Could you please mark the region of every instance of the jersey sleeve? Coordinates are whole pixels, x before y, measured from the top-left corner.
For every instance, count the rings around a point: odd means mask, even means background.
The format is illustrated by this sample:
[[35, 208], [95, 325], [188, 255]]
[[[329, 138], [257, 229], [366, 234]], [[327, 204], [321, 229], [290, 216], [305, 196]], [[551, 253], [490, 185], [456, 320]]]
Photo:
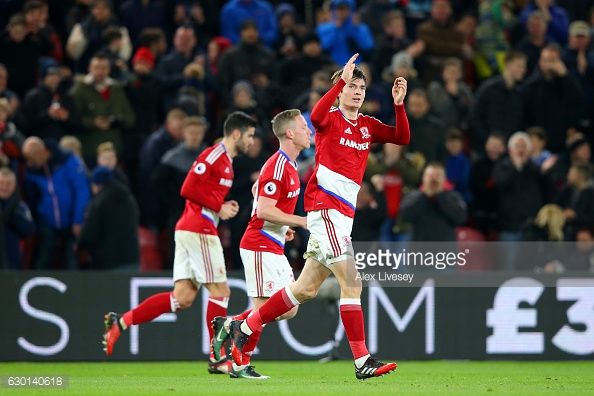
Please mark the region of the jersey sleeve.
[[212, 167], [216, 164], [210, 164], [204, 160], [203, 156], [200, 156], [194, 163], [187, 175], [181, 190], [181, 196], [185, 199], [212, 210], [218, 213], [220, 210], [223, 203], [217, 200], [214, 196], [204, 189], [204, 185], [210, 176], [212, 171]]
[[400, 145], [408, 145], [410, 141], [410, 129], [407, 117], [403, 103], [402, 105], [394, 105], [396, 120], [396, 126], [394, 127], [385, 124], [375, 118], [371, 118], [372, 126], [371, 130], [373, 135], [372, 138], [373, 143], [392, 143]]
[[338, 82], [320, 99], [312, 109], [310, 118], [312, 123], [316, 130], [316, 133], [323, 133], [326, 126], [330, 120], [328, 116], [329, 112], [338, 96], [346, 84], [344, 80], [341, 77]]
[[277, 200], [280, 198], [282, 186], [283, 181], [278, 179], [274, 177], [275, 166], [266, 166], [262, 171], [258, 179], [258, 197], [262, 196], [270, 199]]

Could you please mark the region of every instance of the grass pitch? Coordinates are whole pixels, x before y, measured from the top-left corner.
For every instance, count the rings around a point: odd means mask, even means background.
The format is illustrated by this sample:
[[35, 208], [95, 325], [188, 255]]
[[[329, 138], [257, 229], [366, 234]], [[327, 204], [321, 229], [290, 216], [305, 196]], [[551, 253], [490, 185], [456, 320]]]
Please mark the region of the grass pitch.
[[342, 361], [323, 364], [316, 362], [260, 362], [255, 360], [254, 364], [258, 372], [272, 376], [269, 380], [250, 380], [232, 379], [225, 375], [211, 375], [207, 373], [205, 362], [110, 363], [0, 363], [0, 375], [69, 375], [69, 389], [63, 389], [0, 389], [1, 395], [50, 394], [102, 395], [146, 395], [159, 394], [174, 395], [187, 394], [232, 395], [238, 396], [251, 395], [352, 395], [364, 394], [372, 396], [384, 394], [397, 395], [459, 395], [499, 394], [504, 395], [551, 395], [555, 394], [594, 395], [594, 362], [459, 362], [439, 361], [417, 362], [400, 362], [397, 370], [389, 375], [360, 382], [355, 379], [352, 361]]

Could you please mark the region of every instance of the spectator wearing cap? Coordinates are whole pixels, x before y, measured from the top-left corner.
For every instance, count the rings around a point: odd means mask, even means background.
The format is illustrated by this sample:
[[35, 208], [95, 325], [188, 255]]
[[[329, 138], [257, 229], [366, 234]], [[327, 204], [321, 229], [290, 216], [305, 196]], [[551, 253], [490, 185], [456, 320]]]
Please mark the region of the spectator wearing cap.
[[72, 30], [66, 44], [66, 52], [71, 58], [75, 60], [74, 69], [75, 73], [84, 73], [87, 69], [91, 59], [104, 45], [102, 34], [104, 30], [111, 26], [118, 27], [122, 35], [122, 39], [121, 47], [118, 54], [123, 61], [128, 61], [132, 54], [132, 45], [126, 28], [118, 25], [112, 10], [112, 4], [110, 0], [93, 0], [91, 7], [91, 14], [82, 22], [75, 25]]
[[20, 240], [27, 237], [33, 233], [35, 229], [35, 225], [31, 213], [27, 204], [21, 200], [17, 185], [16, 175], [9, 168], [3, 167], [0, 170], [0, 269], [4, 269], [19, 270], [23, 269], [23, 253], [20, 246]]
[[89, 73], [78, 81], [77, 81], [72, 90], [72, 94], [80, 114], [84, 130], [79, 136], [83, 146], [83, 154], [89, 168], [95, 161], [95, 149], [101, 143], [107, 141], [113, 142], [119, 154], [124, 152], [122, 135], [135, 124], [136, 118], [123, 88], [114, 80], [109, 77], [110, 69], [109, 59], [106, 55], [98, 53], [92, 58], [89, 67]]
[[546, 29], [548, 39], [562, 45], [567, 42], [569, 23], [568, 13], [561, 7], [554, 4], [554, 0], [538, 0], [529, 3], [520, 15], [519, 20], [521, 24], [525, 27], [529, 16], [532, 12], [538, 10], [543, 14], [548, 24], [547, 31]]
[[[251, 116], [257, 123], [257, 128], [256, 132], [265, 135], [262, 137], [272, 137], [272, 131], [269, 126], [268, 117], [260, 105], [260, 103], [256, 97], [254, 88], [248, 81], [242, 80], [238, 80], [233, 86], [231, 93], [233, 99], [232, 104], [225, 109], [226, 116], [236, 111], [241, 111]], [[221, 118], [217, 129], [219, 136], [222, 136], [225, 116]]]
[[[189, 117], [184, 120], [183, 140], [164, 154], [157, 168], [151, 177], [151, 182], [154, 188], [157, 198], [163, 206], [166, 213], [166, 227], [170, 242], [169, 246], [173, 247], [174, 228], [185, 207], [185, 199], [182, 198], [179, 193], [189, 170], [198, 156], [207, 146], [203, 141], [208, 127], [208, 123], [204, 117]], [[173, 249], [168, 249], [169, 254], [166, 268], [172, 268], [173, 262]]]
[[38, 71], [37, 67], [39, 58], [47, 54], [53, 49], [53, 45], [47, 36], [41, 32], [36, 33], [27, 31], [24, 14], [18, 13], [11, 16], [5, 32], [0, 35], [0, 62], [5, 66], [10, 78], [7, 83], [8, 88], [12, 90], [21, 98], [25, 96], [26, 92], [36, 86]]
[[213, 74], [216, 75], [218, 74], [219, 61], [223, 53], [227, 51], [233, 45], [231, 41], [225, 37], [221, 36], [217, 36], [212, 38], [209, 42], [207, 50], [207, 58], [208, 64]]
[[166, 29], [166, 12], [165, 1], [157, 0], [126, 0], [120, 4], [118, 16], [121, 24], [128, 30], [132, 44], [135, 48], [141, 43], [140, 38], [142, 30], [146, 28], [157, 28]]
[[374, 47], [374, 40], [370, 29], [365, 23], [361, 22], [359, 15], [355, 13], [356, 5], [354, 0], [334, 0], [331, 2], [332, 20], [317, 26], [316, 31], [321, 40], [321, 45], [324, 51], [328, 53], [333, 61], [338, 65], [344, 65], [355, 52], [360, 54], [356, 61], [358, 63], [371, 60], [372, 54]]
[[[423, 89], [424, 87], [423, 82], [418, 77], [417, 71], [414, 67], [414, 62], [412, 57], [406, 50], [402, 50], [393, 56], [388, 67], [382, 71], [381, 75], [385, 90], [390, 91], [395, 79], [399, 77], [405, 78], [407, 81], [408, 92], [411, 92], [416, 89]], [[405, 102], [409, 99], [406, 96]]]
[[248, 20], [253, 21], [256, 25], [260, 37], [266, 46], [272, 46], [278, 34], [278, 27], [276, 17], [273, 9], [270, 3], [264, 0], [230, 0], [221, 8], [220, 21], [222, 35], [231, 40], [234, 44], [238, 44], [241, 40], [243, 23]]
[[569, 73], [566, 66], [562, 60], [559, 46], [553, 43], [546, 46], [541, 52], [539, 63], [539, 73], [535, 73], [523, 84], [522, 88], [524, 99], [524, 114], [525, 118], [524, 125], [539, 125], [545, 127], [547, 138], [547, 148], [554, 153], [560, 153], [564, 148], [564, 144], [568, 128], [574, 125], [576, 120], [573, 109], [583, 106], [585, 101], [584, 92], [577, 79]]
[[78, 269], [78, 263], [73, 253], [74, 238], [78, 236], [83, 222], [83, 214], [89, 200], [90, 191], [84, 165], [74, 154], [62, 150], [54, 140], [48, 140], [44, 141], [37, 137], [28, 137], [23, 144], [23, 154], [28, 166], [25, 172], [25, 196], [36, 220], [38, 241], [34, 255], [33, 268], [41, 270], [51, 269], [54, 256], [59, 245], [63, 248], [63, 258], [60, 262], [65, 263], [67, 269]]
[[257, 23], [248, 19], [241, 26], [241, 37], [239, 42], [224, 53], [220, 60], [218, 78], [225, 106], [229, 106], [233, 100], [230, 94], [234, 83], [239, 80], [247, 80], [255, 88], [260, 104], [265, 107], [274, 102], [277, 95], [276, 70], [276, 54], [259, 41], [259, 32]]
[[155, 66], [161, 57], [166, 53], [167, 47], [167, 43], [163, 29], [157, 28], [146, 28], [141, 32], [140, 37], [140, 47], [147, 47], [153, 56], [153, 62]]
[[576, 124], [586, 135], [591, 136], [594, 134], [594, 101], [594, 49], [590, 48], [591, 38], [589, 25], [584, 21], [575, 21], [570, 24], [569, 31], [568, 43], [562, 54], [562, 58], [570, 74], [576, 78], [584, 92], [586, 99], [582, 106], [573, 110]]
[[138, 234], [139, 216], [138, 206], [134, 197], [128, 188], [115, 179], [114, 172], [109, 167], [98, 166], [92, 170], [91, 179], [91, 187], [94, 195], [85, 212], [84, 222], [78, 240], [78, 251], [88, 251], [90, 258], [89, 268], [97, 270], [138, 270], [140, 259]]
[[306, 33], [306, 27], [303, 25], [298, 23], [298, 16], [294, 6], [288, 3], [280, 3], [275, 9], [275, 14], [278, 21], [278, 34], [272, 46], [272, 48], [278, 56], [278, 60], [290, 59], [294, 57], [298, 54], [300, 37]]
[[28, 120], [28, 127], [27, 134], [30, 136], [37, 136], [41, 138], [52, 138], [59, 141], [63, 136], [68, 135], [79, 134], [82, 127], [80, 116], [72, 97], [68, 91], [66, 86], [62, 82], [62, 70], [55, 62], [41, 66], [40, 74], [40, 82], [39, 86], [29, 91], [24, 99], [23, 110]]
[[166, 55], [162, 57], [156, 68], [156, 74], [163, 86], [163, 104], [165, 111], [170, 111], [174, 107], [179, 90], [182, 86], [184, 81], [184, 71], [188, 65], [194, 63], [204, 69], [204, 82], [207, 89], [212, 91], [216, 86], [216, 82], [209, 69], [204, 67], [206, 62], [204, 52], [198, 47], [194, 29], [190, 26], [184, 25], [177, 28], [173, 42], [174, 49]]
[[133, 190], [136, 185], [136, 176], [138, 171], [139, 149], [155, 127], [162, 101], [162, 84], [154, 72], [155, 62], [155, 54], [147, 47], [142, 46], [137, 50], [132, 60], [132, 71], [129, 75], [124, 88], [133, 110], [136, 115], [136, 122], [133, 128], [123, 135], [124, 151], [121, 157], [126, 166]]
[[299, 39], [299, 53], [293, 58], [287, 59], [280, 63], [278, 67], [279, 83], [283, 90], [283, 94], [281, 98], [286, 105], [284, 107], [289, 108], [296, 97], [304, 92], [309, 88], [312, 75], [320, 70], [335, 68], [334, 63], [322, 50], [319, 36], [314, 32], [310, 32]]

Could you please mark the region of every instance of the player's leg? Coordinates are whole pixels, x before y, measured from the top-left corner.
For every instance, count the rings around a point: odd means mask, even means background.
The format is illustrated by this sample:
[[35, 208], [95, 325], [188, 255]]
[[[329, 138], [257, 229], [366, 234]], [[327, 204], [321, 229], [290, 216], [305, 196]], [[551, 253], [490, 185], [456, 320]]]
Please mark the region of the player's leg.
[[[364, 379], [383, 375], [396, 370], [396, 363], [382, 363], [371, 357], [366, 347], [364, 319], [360, 299], [362, 288], [361, 278], [356, 276], [358, 272], [353, 259], [352, 246], [348, 243], [346, 248], [351, 253], [344, 255], [340, 261], [329, 260], [329, 267], [341, 286], [340, 314], [355, 362], [355, 371], [357, 379]], [[350, 232], [350, 220], [336, 212], [330, 212], [327, 218], [333, 223], [338, 232]], [[349, 237], [342, 235], [341, 240], [349, 241]]]
[[121, 315], [111, 312], [105, 315], [104, 349], [107, 355], [111, 355], [115, 344], [121, 333], [130, 326], [150, 321], [164, 313], [173, 312], [190, 307], [197, 293], [200, 283], [196, 280], [191, 268], [191, 257], [192, 233], [176, 231], [175, 238], [174, 283], [174, 288], [173, 292], [158, 293], [148, 298], [135, 308]]
[[[213, 341], [214, 333], [211, 323], [215, 317], [224, 317], [226, 316], [230, 292], [227, 281], [225, 262], [222, 245], [218, 236], [200, 234], [200, 260], [195, 260], [199, 264], [197, 270], [200, 274], [200, 279], [204, 279], [203, 283], [205, 288], [209, 291], [209, 298], [205, 314], [205, 318], [209, 333], [209, 340]], [[216, 354], [213, 348], [210, 353], [208, 371], [212, 374], [229, 373], [231, 366], [231, 362], [226, 356], [225, 348], [222, 344]]]
[[315, 297], [321, 285], [331, 271], [310, 256], [306, 261], [305, 265], [298, 279], [292, 284], [281, 289], [274, 294], [257, 310], [253, 311], [244, 322], [234, 321], [231, 322], [230, 329], [233, 341], [232, 349], [234, 363], [242, 365], [242, 349], [249, 340], [249, 336], [263, 325], [271, 322], [290, 311], [294, 307]]
[[[253, 307], [253, 311], [257, 311], [275, 293], [290, 285], [295, 281], [292, 269], [286, 257], [282, 254], [275, 254], [270, 252], [252, 251], [241, 248], [241, 255], [245, 270], [248, 295], [252, 297]], [[251, 357], [259, 340], [265, 325], [264, 324], [252, 333], [242, 351], [241, 365], [233, 364], [233, 369], [230, 374], [232, 378], [238, 378], [257, 379], [270, 378], [260, 374], [254, 370], [253, 366], [250, 366]], [[288, 319], [296, 315], [298, 306], [294, 306], [291, 310], [276, 318], [276, 320]]]
[[104, 351], [107, 355], [111, 355], [115, 344], [122, 332], [132, 325], [136, 325], [151, 321], [162, 314], [176, 311], [190, 307], [197, 293], [198, 286], [188, 279], [183, 279], [175, 282], [174, 290], [171, 292], [164, 292], [153, 295], [145, 300], [135, 308], [121, 315], [111, 312], [105, 315]]

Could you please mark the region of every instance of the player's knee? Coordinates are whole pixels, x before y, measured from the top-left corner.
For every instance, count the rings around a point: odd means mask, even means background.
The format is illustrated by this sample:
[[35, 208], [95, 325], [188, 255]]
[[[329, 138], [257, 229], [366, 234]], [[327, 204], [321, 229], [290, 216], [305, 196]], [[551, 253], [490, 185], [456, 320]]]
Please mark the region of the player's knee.
[[314, 287], [310, 285], [305, 286], [307, 287], [300, 288], [297, 292], [296, 294], [294, 291], [294, 294], [297, 299], [300, 303], [303, 303], [312, 299], [316, 297], [318, 290]]
[[191, 307], [192, 304], [194, 299], [194, 296], [190, 295], [183, 295], [179, 297], [178, 296], [177, 300], [181, 309], [186, 309], [190, 307]]

